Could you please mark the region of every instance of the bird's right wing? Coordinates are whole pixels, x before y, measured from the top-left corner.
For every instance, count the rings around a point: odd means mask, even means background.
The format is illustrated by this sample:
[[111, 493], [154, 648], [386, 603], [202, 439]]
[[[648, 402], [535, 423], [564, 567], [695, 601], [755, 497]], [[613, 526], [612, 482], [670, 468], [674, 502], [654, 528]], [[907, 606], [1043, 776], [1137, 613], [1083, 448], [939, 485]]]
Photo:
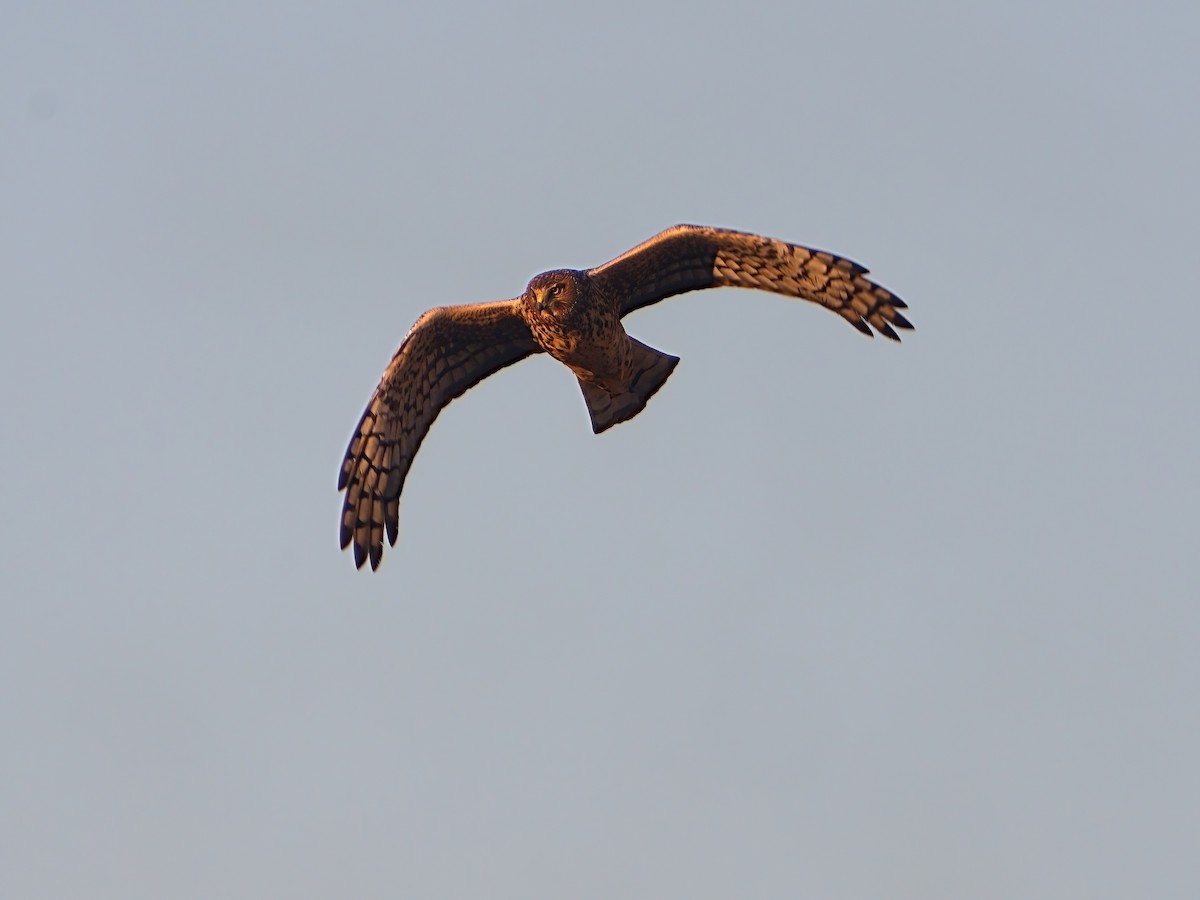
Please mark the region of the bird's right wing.
[[399, 498], [408, 471], [421, 443], [441, 408], [489, 375], [540, 350], [518, 312], [515, 299], [488, 303], [434, 308], [420, 316], [390, 361], [353, 435], [341, 466], [338, 488], [345, 491], [339, 540], [343, 550], [353, 542], [356, 566], [361, 568], [368, 559], [373, 570], [380, 564], [385, 528], [390, 545], [396, 544]]

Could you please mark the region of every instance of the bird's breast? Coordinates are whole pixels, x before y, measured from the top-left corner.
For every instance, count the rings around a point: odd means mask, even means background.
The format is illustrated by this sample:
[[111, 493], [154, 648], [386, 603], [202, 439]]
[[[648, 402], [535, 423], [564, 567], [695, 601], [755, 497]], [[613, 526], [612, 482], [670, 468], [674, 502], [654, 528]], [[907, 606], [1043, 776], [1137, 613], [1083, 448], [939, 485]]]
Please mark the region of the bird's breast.
[[581, 334], [575, 329], [549, 318], [538, 317], [529, 325], [535, 340], [543, 350], [552, 356], [558, 358], [565, 354], [573, 354], [580, 344]]

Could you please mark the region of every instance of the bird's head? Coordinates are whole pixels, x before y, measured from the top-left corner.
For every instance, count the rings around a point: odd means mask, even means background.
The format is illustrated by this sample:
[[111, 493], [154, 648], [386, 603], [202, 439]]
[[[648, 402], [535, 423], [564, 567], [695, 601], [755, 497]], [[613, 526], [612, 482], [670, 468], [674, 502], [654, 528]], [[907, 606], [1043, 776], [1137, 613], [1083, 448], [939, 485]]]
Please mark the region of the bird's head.
[[546, 271], [534, 277], [529, 283], [522, 299], [524, 304], [531, 313], [539, 315], [547, 315], [557, 319], [565, 316], [570, 312], [582, 293], [584, 273], [574, 270], [563, 270]]

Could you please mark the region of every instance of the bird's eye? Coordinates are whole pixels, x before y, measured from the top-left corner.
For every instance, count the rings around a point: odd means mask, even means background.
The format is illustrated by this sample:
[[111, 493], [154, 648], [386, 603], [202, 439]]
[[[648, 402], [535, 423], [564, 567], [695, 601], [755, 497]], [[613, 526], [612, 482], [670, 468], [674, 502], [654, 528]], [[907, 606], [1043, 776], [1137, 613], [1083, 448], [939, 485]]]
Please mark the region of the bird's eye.
[[561, 295], [564, 289], [562, 283], [556, 283], [551, 287], [550, 291], [551, 295], [556, 297]]

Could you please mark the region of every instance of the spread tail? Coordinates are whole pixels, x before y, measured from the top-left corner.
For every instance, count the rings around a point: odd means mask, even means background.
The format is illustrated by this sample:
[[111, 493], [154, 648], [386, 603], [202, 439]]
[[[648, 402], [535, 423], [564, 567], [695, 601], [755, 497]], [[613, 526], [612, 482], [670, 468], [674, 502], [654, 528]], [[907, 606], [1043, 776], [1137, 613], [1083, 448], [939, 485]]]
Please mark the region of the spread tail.
[[679, 361], [678, 357], [668, 355], [629, 338], [633, 348], [633, 365], [629, 388], [625, 392], [614, 394], [597, 385], [583, 380], [579, 382], [588, 408], [594, 433], [599, 434], [614, 425], [632, 418], [644, 409], [648, 400], [665, 382]]

